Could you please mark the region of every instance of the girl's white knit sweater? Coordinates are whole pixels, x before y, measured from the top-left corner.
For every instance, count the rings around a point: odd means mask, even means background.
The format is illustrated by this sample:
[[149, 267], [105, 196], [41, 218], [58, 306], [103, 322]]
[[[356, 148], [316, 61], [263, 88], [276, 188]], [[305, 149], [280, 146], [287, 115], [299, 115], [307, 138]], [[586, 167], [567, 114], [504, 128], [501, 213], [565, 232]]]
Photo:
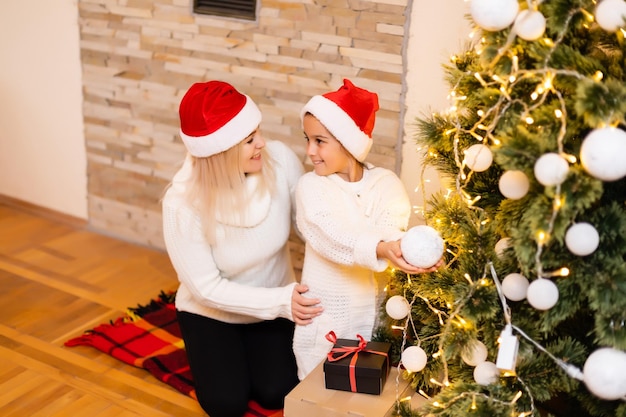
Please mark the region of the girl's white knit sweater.
[[330, 331], [334, 331], [339, 338], [356, 339], [356, 333], [370, 341], [376, 320], [379, 304], [382, 300], [382, 288], [387, 282], [378, 282], [374, 272], [383, 272], [388, 266], [388, 262], [377, 258], [376, 247], [379, 242], [399, 239], [404, 235], [410, 215], [410, 202], [404, 186], [398, 177], [390, 170], [368, 166], [361, 181], [352, 183], [344, 181], [337, 175], [319, 176], [312, 172], [305, 174], [300, 180], [296, 192], [297, 212], [297, 225], [306, 242], [305, 255], [301, 283], [308, 285], [310, 290], [304, 295], [319, 298], [324, 309], [323, 313], [306, 326], [297, 325], [294, 337], [294, 351], [298, 365], [298, 374], [301, 380], [316, 367], [326, 356], [332, 345], [324, 336]]
[[[246, 224], [238, 224], [229, 218], [228, 213], [218, 213], [217, 218], [216, 244], [209, 245], [204, 237], [199, 217], [187, 203], [184, 197], [191, 171], [191, 158], [187, 158], [183, 166], [176, 174], [163, 200], [163, 229], [166, 248], [180, 281], [175, 304], [177, 309], [230, 323], [248, 323], [283, 317], [292, 320], [291, 300], [295, 279], [287, 243], [293, 218], [293, 202], [295, 187], [303, 171], [302, 165], [295, 154], [283, 143], [269, 140], [266, 145], [269, 154], [275, 162], [276, 178], [276, 194], [258, 199], [247, 208]], [[256, 176], [252, 175], [246, 178], [248, 189], [253, 190], [257, 181]]]

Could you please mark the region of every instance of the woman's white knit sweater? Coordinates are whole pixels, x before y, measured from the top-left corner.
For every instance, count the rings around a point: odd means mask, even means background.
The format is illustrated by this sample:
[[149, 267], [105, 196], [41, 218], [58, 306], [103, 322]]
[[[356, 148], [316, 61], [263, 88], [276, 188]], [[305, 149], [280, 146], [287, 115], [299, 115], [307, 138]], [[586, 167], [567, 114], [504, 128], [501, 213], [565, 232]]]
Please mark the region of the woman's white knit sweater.
[[[275, 195], [258, 199], [247, 208], [246, 223], [237, 223], [229, 218], [228, 213], [217, 213], [216, 243], [210, 246], [204, 237], [199, 217], [187, 204], [184, 195], [191, 172], [191, 160], [189, 156], [175, 177], [163, 200], [163, 226], [166, 249], [180, 281], [175, 304], [177, 309], [230, 323], [248, 323], [283, 317], [292, 320], [291, 300], [295, 279], [287, 243], [293, 218], [292, 211], [295, 187], [303, 171], [302, 165], [294, 153], [284, 143], [267, 141], [266, 147], [275, 164], [277, 182]], [[246, 178], [248, 190], [253, 190], [258, 178], [252, 174]]]
[[361, 181], [353, 183], [344, 181], [338, 175], [320, 176], [311, 171], [300, 178], [296, 192], [297, 225], [306, 242], [302, 281], [311, 289], [304, 295], [319, 298], [324, 309], [323, 313], [306, 326], [297, 325], [294, 337], [294, 351], [297, 360], [299, 376], [301, 380], [324, 359], [333, 345], [324, 338], [331, 329], [340, 338], [355, 339], [358, 333], [367, 340], [371, 339], [385, 282], [378, 282], [374, 273], [384, 271], [388, 266], [388, 262], [377, 258], [376, 247], [379, 242], [399, 239], [404, 235], [410, 215], [410, 202], [405, 189], [399, 178], [390, 170], [368, 166]]

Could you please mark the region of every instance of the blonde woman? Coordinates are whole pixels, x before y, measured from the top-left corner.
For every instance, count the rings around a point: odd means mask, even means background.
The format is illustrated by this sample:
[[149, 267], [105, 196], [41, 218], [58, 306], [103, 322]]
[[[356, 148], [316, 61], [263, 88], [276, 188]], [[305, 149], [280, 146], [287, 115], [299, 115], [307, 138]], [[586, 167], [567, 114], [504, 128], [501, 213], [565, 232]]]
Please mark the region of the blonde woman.
[[188, 151], [186, 159], [167, 190], [163, 200], [163, 225], [166, 248], [180, 283], [176, 297], [177, 314], [199, 402], [210, 417], [242, 417], [251, 399], [268, 409], [282, 409], [284, 397], [298, 382], [292, 346], [294, 323], [307, 324], [322, 311], [318, 300], [304, 297], [308, 287], [296, 283], [287, 246], [292, 221], [295, 186], [303, 171], [301, 163], [290, 149], [281, 142], [265, 141], [259, 131], [261, 113], [252, 99], [221, 80], [193, 84], [179, 103], [180, 135]]

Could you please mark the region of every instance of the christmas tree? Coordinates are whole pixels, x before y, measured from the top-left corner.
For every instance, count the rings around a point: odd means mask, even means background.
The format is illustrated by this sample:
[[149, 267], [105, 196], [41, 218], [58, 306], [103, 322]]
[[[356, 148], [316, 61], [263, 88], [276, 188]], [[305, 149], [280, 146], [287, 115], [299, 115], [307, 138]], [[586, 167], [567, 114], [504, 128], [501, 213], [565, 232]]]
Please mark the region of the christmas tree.
[[[470, 0], [470, 16], [475, 35], [470, 46], [443, 67], [451, 89], [449, 110], [417, 119], [417, 141], [427, 165], [434, 166], [448, 182], [446, 191], [429, 197], [423, 214], [426, 224], [437, 231], [444, 240], [446, 266], [435, 273], [410, 276], [397, 272], [392, 275], [386, 314], [396, 332], [401, 365], [419, 393], [429, 401], [418, 409], [401, 406], [401, 416], [626, 416], [626, 42], [626, 2], [622, 0]], [[377, 338], [391, 338], [382, 327]]]

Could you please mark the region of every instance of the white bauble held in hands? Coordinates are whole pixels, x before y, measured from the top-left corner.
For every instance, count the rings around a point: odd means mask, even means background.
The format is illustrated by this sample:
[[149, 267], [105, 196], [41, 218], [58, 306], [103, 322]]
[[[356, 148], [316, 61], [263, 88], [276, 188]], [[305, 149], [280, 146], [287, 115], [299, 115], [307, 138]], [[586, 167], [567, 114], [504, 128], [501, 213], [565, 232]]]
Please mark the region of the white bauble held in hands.
[[588, 389], [596, 396], [602, 399], [609, 400], [617, 400], [626, 397], [626, 353], [622, 351], [607, 347], [594, 351], [587, 359], [583, 368], [583, 379]]
[[429, 268], [433, 266], [440, 260], [443, 255], [444, 249], [444, 241], [436, 230], [429, 226], [423, 225], [411, 227], [402, 238], [400, 242], [403, 258], [411, 265], [422, 268]]

